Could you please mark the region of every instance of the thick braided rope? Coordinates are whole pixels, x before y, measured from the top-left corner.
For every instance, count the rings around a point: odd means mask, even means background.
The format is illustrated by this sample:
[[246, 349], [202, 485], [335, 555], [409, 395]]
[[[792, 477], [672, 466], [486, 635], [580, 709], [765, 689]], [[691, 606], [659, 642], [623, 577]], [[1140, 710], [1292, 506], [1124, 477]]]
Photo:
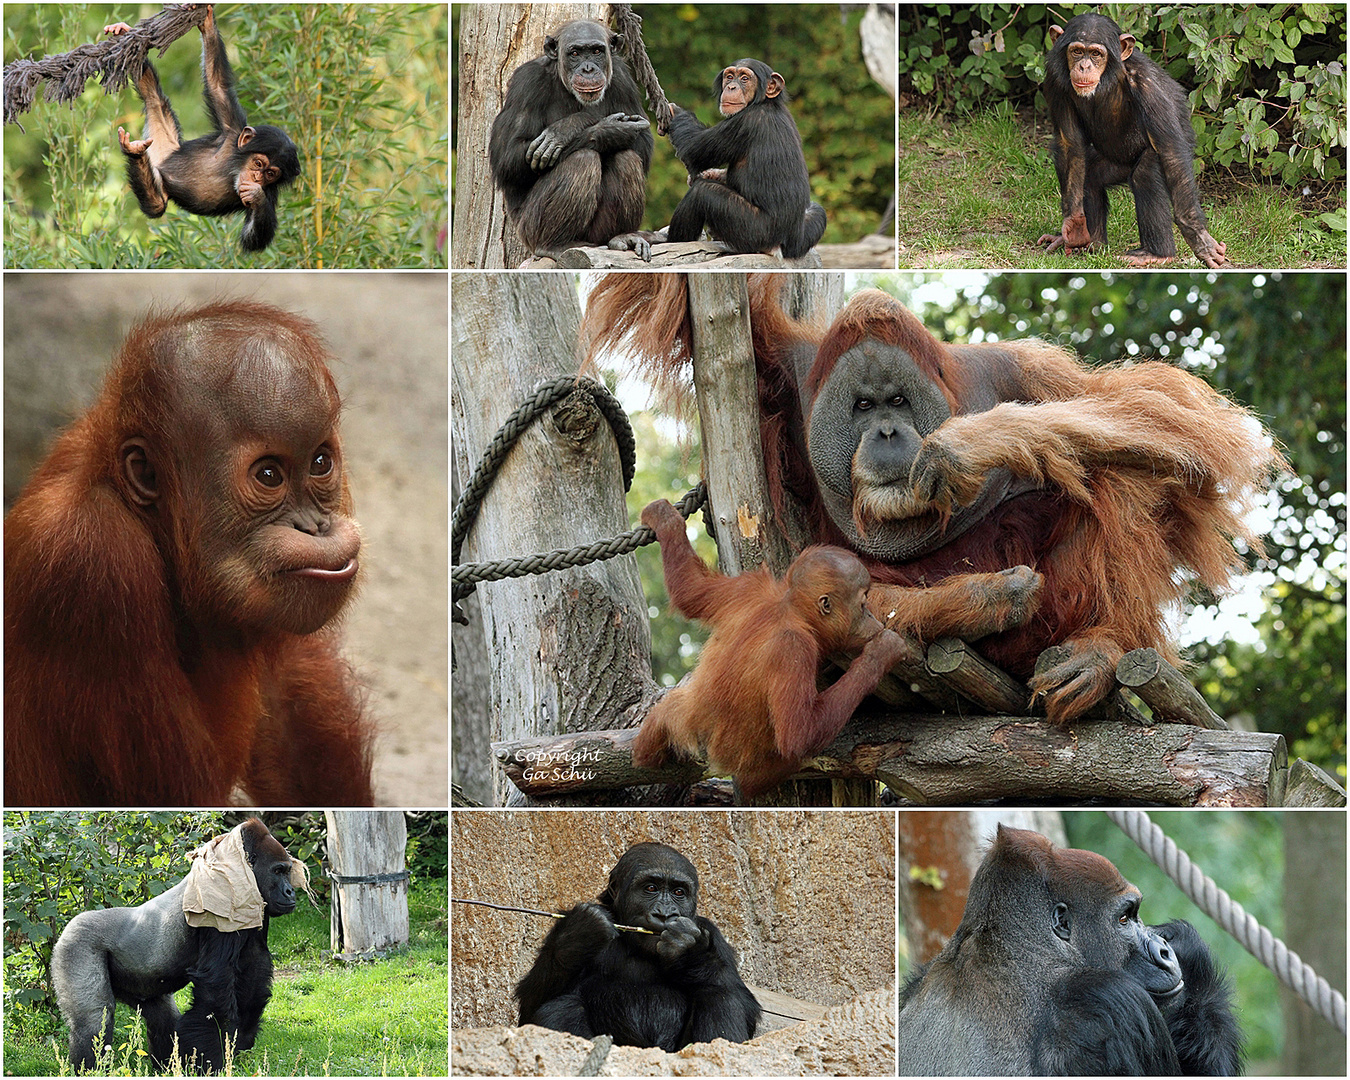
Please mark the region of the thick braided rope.
[[506, 457], [524, 431], [557, 402], [577, 391], [589, 392], [614, 431], [621, 459], [625, 491], [630, 487], [635, 470], [636, 445], [630, 424], [620, 404], [601, 383], [588, 377], [561, 376], [542, 383], [503, 423], [484, 452], [474, 473], [456, 505], [452, 519], [451, 552], [453, 563], [458, 561], [464, 540], [476, 517], [482, 500]]
[[96, 77], [101, 79], [105, 94], [119, 91], [129, 79], [139, 78], [150, 49], [157, 48], [162, 52], [169, 45], [205, 20], [207, 5], [169, 5], [165, 11], [141, 21], [129, 31], [78, 47], [66, 53], [46, 56], [40, 61], [18, 59], [5, 66], [3, 72], [4, 123], [10, 123], [34, 104], [39, 84], [47, 82], [43, 100], [55, 102], [71, 102], [83, 92], [87, 80]]
[[[452, 596], [456, 602], [469, 595], [477, 582], [491, 581], [581, 566], [631, 552], [656, 540], [655, 532], [643, 524], [610, 539], [572, 548], [489, 562], [464, 564], [452, 567]], [[701, 482], [674, 506], [686, 519], [702, 507], [706, 500], [706, 486]]]
[[[503, 461], [523, 432], [560, 400], [579, 390], [589, 392], [613, 429], [620, 452], [625, 491], [630, 487], [635, 470], [636, 445], [631, 426], [619, 402], [602, 384], [593, 379], [562, 376], [541, 384], [503, 423], [488, 446], [456, 506], [452, 518], [451, 541], [452, 565], [452, 599], [457, 602], [471, 594], [477, 582], [498, 580], [581, 566], [630, 552], [655, 541], [655, 532], [643, 525], [615, 537], [576, 547], [489, 562], [458, 564], [464, 540]], [[686, 519], [706, 502], [706, 487], [701, 483], [676, 505]]]
[[1129, 835], [1189, 898], [1312, 1008], [1344, 1034], [1347, 1030], [1345, 997], [1334, 989], [1295, 953], [1290, 950], [1193, 863], [1189, 857], [1142, 811], [1107, 811], [1111, 819]]

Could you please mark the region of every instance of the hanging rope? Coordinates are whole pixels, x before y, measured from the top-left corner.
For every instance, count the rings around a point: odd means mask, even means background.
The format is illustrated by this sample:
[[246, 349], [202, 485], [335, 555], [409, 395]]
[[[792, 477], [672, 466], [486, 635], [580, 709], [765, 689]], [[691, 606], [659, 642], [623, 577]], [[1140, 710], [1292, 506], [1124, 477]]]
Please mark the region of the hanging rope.
[[1294, 952], [1262, 926], [1210, 878], [1206, 876], [1144, 812], [1133, 811], [1107, 811], [1108, 815], [1168, 876], [1198, 906], [1265, 966], [1276, 974], [1280, 981], [1343, 1034], [1347, 1031], [1345, 996], [1334, 989]]
[[[562, 399], [578, 391], [590, 393], [613, 430], [619, 448], [625, 491], [630, 488], [635, 470], [636, 445], [631, 426], [622, 407], [604, 385], [591, 378], [568, 375], [545, 382], [504, 421], [483, 454], [452, 515], [451, 544], [452, 578], [452, 599], [456, 604], [473, 592], [476, 583], [576, 567], [628, 553], [656, 540], [654, 531], [643, 525], [612, 538], [566, 549], [489, 562], [458, 564], [463, 544], [477, 516], [483, 500], [507, 455], [525, 430]], [[675, 505], [686, 519], [706, 502], [706, 487], [701, 483]], [[467, 622], [467, 617], [457, 607], [451, 610], [455, 622]]]
[[82, 94], [88, 79], [99, 77], [106, 93], [114, 93], [140, 76], [150, 49], [157, 48], [162, 52], [172, 43], [205, 20], [208, 12], [207, 4], [167, 6], [165, 11], [142, 21], [126, 33], [107, 37], [95, 43], [83, 45], [67, 53], [46, 56], [40, 62], [20, 58], [3, 68], [4, 123], [17, 122], [17, 116], [32, 108], [39, 83], [48, 82], [43, 99], [52, 102], [72, 102]]
[[629, 4], [611, 4], [611, 16], [622, 39], [622, 49], [632, 64], [634, 77], [643, 88], [656, 119], [657, 133], [663, 136], [667, 134], [670, 121], [670, 106], [659, 83], [642, 41], [641, 30], [642, 19]]

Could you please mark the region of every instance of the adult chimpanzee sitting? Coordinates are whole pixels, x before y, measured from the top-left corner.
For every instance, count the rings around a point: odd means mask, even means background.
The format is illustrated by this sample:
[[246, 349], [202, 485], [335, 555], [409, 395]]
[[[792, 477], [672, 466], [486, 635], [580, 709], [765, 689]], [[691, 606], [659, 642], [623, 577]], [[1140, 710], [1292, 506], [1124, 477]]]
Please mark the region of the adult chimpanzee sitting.
[[1107, 187], [1128, 183], [1134, 195], [1141, 245], [1124, 256], [1128, 265], [1141, 266], [1166, 262], [1176, 254], [1171, 224], [1173, 217], [1198, 259], [1209, 268], [1225, 265], [1226, 245], [1217, 242], [1208, 231], [1194, 176], [1195, 137], [1190, 122], [1191, 111], [1185, 92], [1159, 65], [1135, 50], [1135, 40], [1104, 15], [1086, 13], [1050, 30], [1053, 47], [1047, 58], [1043, 89], [1055, 131], [1053, 151], [1061, 192], [1062, 232], [1039, 237], [1048, 252], [1063, 246], [1069, 252], [1106, 244]]
[[1228, 986], [1198, 934], [1184, 921], [1146, 927], [1138, 918], [1141, 895], [1108, 860], [1092, 852], [1055, 848], [1040, 834], [999, 826], [995, 841], [972, 880], [961, 924], [936, 958], [910, 975], [900, 997], [899, 1058], [901, 1075], [1235, 1075], [1241, 1068], [1241, 1035], [1231, 1010]]
[[810, 184], [797, 128], [788, 109], [784, 78], [760, 60], [740, 59], [720, 73], [714, 88], [724, 120], [706, 129], [691, 112], [673, 105], [669, 134], [674, 150], [690, 174], [690, 189], [673, 213], [666, 237], [671, 241], [697, 240], [703, 229], [741, 253], [768, 252], [779, 246], [785, 258], [799, 258], [818, 243], [826, 228], [825, 210], [810, 199]]
[[[141, 906], [83, 912], [71, 920], [57, 941], [52, 954], [52, 978], [61, 1011], [70, 1026], [70, 1063], [85, 1070], [96, 1064], [99, 1048], [111, 1049], [116, 1001], [139, 1008], [146, 1022], [150, 1055], [160, 1068], [170, 1064], [176, 1044], [184, 1068], [223, 1070], [226, 1040], [235, 1054], [253, 1047], [271, 990], [273, 966], [267, 943], [269, 917], [291, 913], [297, 904], [293, 881], [305, 888], [304, 870], [255, 817], [194, 853], [200, 857], [184, 880]], [[172, 994], [192, 981], [192, 1006], [180, 1016]]]
[[[629, 848], [611, 871], [607, 887], [597, 901], [579, 904], [550, 930], [530, 971], [516, 987], [521, 1024], [531, 1023], [589, 1038], [606, 1033], [618, 1044], [660, 1048], [669, 1051], [718, 1038], [741, 1043], [753, 1036], [762, 1010], [737, 973], [734, 952], [711, 921], [695, 914], [699, 878], [692, 864], [675, 850], [659, 843], [640, 843]], [[651, 933], [617, 930], [615, 923], [649, 929]]]
[[492, 174], [523, 242], [534, 252], [552, 251], [580, 243], [637, 251], [645, 260], [650, 258], [649, 239], [638, 232], [645, 206], [645, 181], [655, 144], [637, 86], [615, 49], [620, 38], [596, 22], [571, 20], [545, 39], [544, 54], [518, 68], [511, 77], [503, 107], [493, 123], [489, 146]]

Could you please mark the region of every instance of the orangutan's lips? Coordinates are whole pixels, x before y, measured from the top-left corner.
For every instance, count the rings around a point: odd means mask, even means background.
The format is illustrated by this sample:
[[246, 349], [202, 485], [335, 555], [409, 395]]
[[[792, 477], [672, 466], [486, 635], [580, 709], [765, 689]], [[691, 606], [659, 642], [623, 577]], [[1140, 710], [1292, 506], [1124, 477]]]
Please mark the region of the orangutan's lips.
[[357, 570], [357, 558], [352, 558], [343, 566], [337, 569], [328, 569], [321, 567], [303, 567], [288, 571], [294, 575], [316, 578], [321, 580], [336, 581], [348, 580], [354, 576]]

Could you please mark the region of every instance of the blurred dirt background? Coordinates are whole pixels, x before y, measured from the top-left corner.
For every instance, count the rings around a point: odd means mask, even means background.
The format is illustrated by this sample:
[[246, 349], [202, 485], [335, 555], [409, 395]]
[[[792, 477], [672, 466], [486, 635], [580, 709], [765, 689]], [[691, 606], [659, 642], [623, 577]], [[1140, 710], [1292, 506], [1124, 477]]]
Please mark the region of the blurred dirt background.
[[334, 357], [333, 371], [344, 400], [342, 434], [356, 511], [363, 533], [363, 584], [345, 619], [346, 651], [370, 692], [369, 707], [380, 729], [374, 774], [378, 804], [411, 808], [448, 806], [448, 429], [448, 275], [441, 273], [172, 273], [150, 272], [16, 273], [4, 274], [4, 501], [7, 510], [58, 432], [93, 401], [112, 356], [129, 327], [154, 306], [192, 305], [223, 297], [266, 301], [302, 314], [317, 323]]

